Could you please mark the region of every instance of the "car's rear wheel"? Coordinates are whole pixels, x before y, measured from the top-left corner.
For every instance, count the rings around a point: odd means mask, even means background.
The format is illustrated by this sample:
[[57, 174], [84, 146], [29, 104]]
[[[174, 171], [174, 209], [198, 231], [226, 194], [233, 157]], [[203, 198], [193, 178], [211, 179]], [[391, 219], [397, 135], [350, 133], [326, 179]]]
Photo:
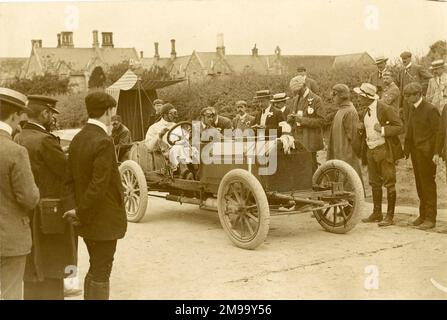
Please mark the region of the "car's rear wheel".
[[329, 160], [318, 168], [313, 177], [313, 183], [314, 187], [317, 191], [328, 190], [333, 190], [330, 194], [320, 197], [319, 199], [332, 206], [323, 210], [314, 210], [314, 215], [321, 226], [326, 230], [333, 233], [345, 233], [351, 230], [359, 221], [361, 217], [361, 210], [364, 200], [364, 193], [362, 181], [355, 170], [346, 162], [339, 160]]
[[217, 201], [218, 201], [218, 212], [220, 221], [226, 233], [234, 244], [239, 247], [245, 249], [254, 249], [263, 243], [269, 231], [270, 215], [268, 200], [262, 186], [255, 176], [245, 170], [239, 169], [235, 169], [230, 171], [224, 176], [219, 185]]
[[147, 182], [143, 171], [139, 165], [134, 160], [126, 160], [120, 165], [119, 169], [124, 190], [124, 203], [128, 222], [139, 222], [144, 216], [147, 208], [148, 198]]

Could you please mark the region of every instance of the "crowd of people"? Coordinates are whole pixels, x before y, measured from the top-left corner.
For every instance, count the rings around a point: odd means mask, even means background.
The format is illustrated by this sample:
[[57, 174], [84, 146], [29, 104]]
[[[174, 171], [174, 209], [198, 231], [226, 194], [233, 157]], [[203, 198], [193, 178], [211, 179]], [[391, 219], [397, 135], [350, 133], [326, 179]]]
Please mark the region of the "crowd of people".
[[[0, 88], [0, 232], [0, 294], [2, 299], [64, 299], [64, 280], [73, 270], [67, 267], [77, 265], [78, 236], [82, 237], [88, 250], [90, 266], [84, 281], [84, 299], [108, 299], [110, 288], [109, 280], [118, 239], [124, 238], [127, 226], [124, 198], [117, 160], [117, 147], [128, 145], [132, 142], [131, 134], [116, 114], [116, 101], [103, 91], [86, 95], [85, 104], [89, 118], [87, 123], [71, 142], [68, 152], [64, 152], [57, 137], [50, 132], [57, 111], [57, 101], [49, 97], [32, 95], [28, 96], [7, 88]], [[363, 180], [361, 165], [367, 165], [369, 182], [372, 188], [373, 212], [362, 221], [385, 227], [393, 224], [396, 201], [396, 164], [398, 160], [411, 157], [417, 191], [420, 203], [419, 215], [412, 225], [422, 229], [435, 228], [437, 211], [436, 167], [441, 164], [441, 158], [447, 160], [446, 134], [447, 120], [447, 75], [445, 62], [441, 60], [432, 61], [431, 72], [411, 61], [411, 53], [405, 52], [401, 55], [403, 67], [399, 74], [393, 74], [387, 66], [387, 59], [383, 57], [376, 58], [377, 70], [368, 81], [352, 89], [345, 84], [335, 84], [332, 88], [332, 96], [337, 112], [329, 119], [316, 81], [307, 76], [305, 68], [301, 67], [290, 81], [291, 98], [285, 93], [272, 93], [268, 90], [257, 91], [253, 99], [257, 110], [252, 115], [248, 110], [248, 102], [241, 100], [235, 103], [236, 116], [232, 119], [219, 115], [214, 107], [205, 107], [200, 114], [200, 130], [214, 128], [222, 132], [228, 129], [275, 129], [289, 152], [298, 151], [300, 146], [312, 154], [312, 171], [318, 168], [317, 151], [327, 150], [327, 159], [338, 159], [349, 163]], [[167, 157], [173, 172], [194, 179], [196, 174], [193, 158], [198, 156], [187, 152], [185, 141], [168, 142], [167, 132], [177, 124], [178, 113], [174, 106], [158, 99], [152, 103], [156, 112], [150, 116], [150, 122], [144, 142], [148, 152], [159, 151]], [[387, 193], [387, 211], [385, 217], [382, 212], [382, 198], [383, 186]], [[329, 139], [324, 138], [323, 129], [330, 122]], [[178, 126], [178, 136], [189, 138], [188, 133]], [[20, 130], [14, 131], [27, 118]], [[113, 126], [110, 134], [107, 126]]]

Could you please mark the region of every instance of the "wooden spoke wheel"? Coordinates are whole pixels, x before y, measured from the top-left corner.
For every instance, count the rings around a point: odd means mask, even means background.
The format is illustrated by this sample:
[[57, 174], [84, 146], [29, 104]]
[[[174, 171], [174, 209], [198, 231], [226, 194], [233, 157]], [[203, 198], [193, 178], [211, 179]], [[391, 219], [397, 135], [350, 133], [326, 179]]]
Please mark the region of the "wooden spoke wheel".
[[269, 206], [266, 195], [262, 186], [255, 176], [245, 170], [239, 169], [234, 169], [227, 173], [223, 178], [219, 186], [218, 193], [218, 212], [220, 221], [225, 231], [233, 243], [240, 248], [249, 249], [254, 249], [264, 242], [269, 230], [270, 215]]
[[124, 190], [124, 203], [128, 222], [139, 222], [144, 216], [147, 208], [148, 198], [147, 182], [144, 173], [138, 163], [132, 160], [126, 160], [120, 165], [119, 169]]
[[334, 206], [321, 210], [314, 210], [314, 214], [317, 220], [324, 229], [333, 233], [345, 233], [352, 229], [359, 221], [364, 199], [364, 191], [362, 182], [356, 171], [346, 162], [339, 160], [329, 160], [318, 168], [313, 177], [313, 186], [318, 190], [332, 190], [327, 196], [322, 196], [318, 199], [325, 201], [326, 204]]

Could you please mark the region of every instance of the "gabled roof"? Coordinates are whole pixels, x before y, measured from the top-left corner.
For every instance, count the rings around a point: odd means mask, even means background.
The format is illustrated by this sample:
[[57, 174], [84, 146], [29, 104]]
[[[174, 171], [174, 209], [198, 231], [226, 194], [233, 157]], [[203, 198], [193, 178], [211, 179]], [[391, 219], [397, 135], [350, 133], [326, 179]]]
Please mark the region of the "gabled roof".
[[355, 65], [359, 63], [369, 64], [368, 61], [371, 64], [374, 64], [374, 59], [366, 52], [363, 52], [359, 53], [347, 54], [336, 56], [332, 67], [336, 67], [346, 65]]
[[191, 58], [190, 54], [189, 56], [183, 56], [175, 57], [177, 58], [173, 61], [171, 63], [168, 70], [171, 72], [176, 70], [179, 71], [180, 74], [185, 72], [186, 67], [188, 63]]
[[39, 63], [43, 71], [50, 71], [55, 72], [63, 62], [74, 72], [80, 72], [88, 70], [93, 63], [97, 60], [105, 64], [110, 65], [121, 63], [123, 61], [132, 59], [136, 62], [139, 62], [138, 54], [134, 48], [34, 48], [34, 52]]
[[[284, 71], [293, 73], [296, 72], [297, 67], [302, 66], [306, 67], [308, 70], [325, 69], [330, 69], [334, 62], [336, 56], [326, 55], [281, 55], [279, 58]], [[271, 55], [271, 60], [273, 60], [277, 57]]]
[[199, 61], [199, 62], [203, 69], [208, 70], [206, 71], [210, 74], [214, 73], [214, 69], [215, 67], [218, 63], [222, 63], [226, 69], [231, 72], [231, 68], [229, 65], [226, 60], [226, 56], [222, 56], [219, 54], [215, 52], [200, 52], [194, 51], [193, 54], [195, 54]]
[[20, 75], [22, 68], [26, 62], [28, 58], [0, 58], [0, 80], [10, 79]]
[[225, 55], [225, 59], [229, 65], [233, 72], [238, 73], [249, 72], [253, 72], [261, 74], [267, 73], [268, 68], [266, 58], [265, 56], [241, 55]]

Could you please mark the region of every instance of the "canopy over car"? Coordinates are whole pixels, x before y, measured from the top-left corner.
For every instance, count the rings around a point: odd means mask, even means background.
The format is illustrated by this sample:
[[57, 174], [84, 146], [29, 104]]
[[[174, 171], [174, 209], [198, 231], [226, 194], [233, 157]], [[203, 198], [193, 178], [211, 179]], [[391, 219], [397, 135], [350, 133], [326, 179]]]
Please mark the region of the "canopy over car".
[[149, 123], [149, 116], [155, 114], [155, 110], [152, 103], [157, 98], [157, 94], [156, 90], [165, 87], [184, 81], [184, 79], [170, 80], [147, 80], [143, 81], [140, 77], [129, 69], [123, 76], [110, 86], [106, 88], [106, 92], [114, 97], [118, 104], [117, 109], [117, 114], [121, 116], [123, 124], [131, 131], [133, 141], [140, 141], [144, 139]]

